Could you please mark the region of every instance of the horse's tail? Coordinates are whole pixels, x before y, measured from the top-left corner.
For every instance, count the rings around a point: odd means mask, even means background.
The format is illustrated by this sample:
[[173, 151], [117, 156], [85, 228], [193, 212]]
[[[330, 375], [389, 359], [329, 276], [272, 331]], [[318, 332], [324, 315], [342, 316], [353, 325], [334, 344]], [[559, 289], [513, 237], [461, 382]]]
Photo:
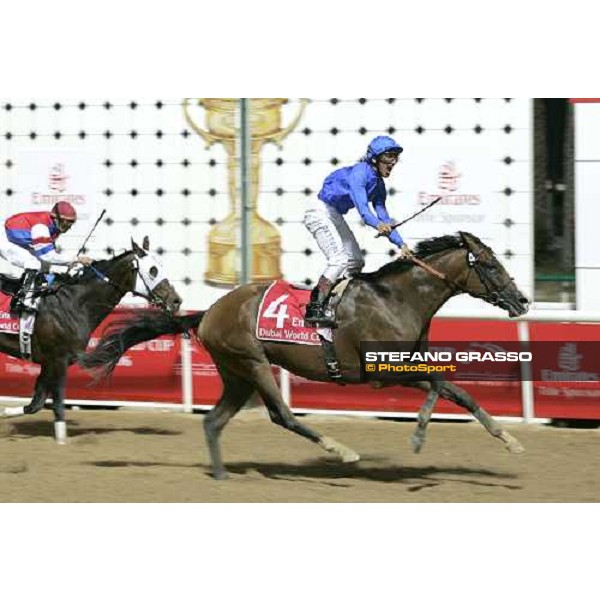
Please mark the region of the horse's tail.
[[143, 311], [139, 315], [114, 321], [104, 330], [103, 335], [97, 346], [93, 351], [80, 354], [77, 358], [77, 363], [85, 369], [92, 372], [96, 380], [110, 376], [116, 367], [121, 357], [131, 348], [139, 344], [164, 335], [184, 334], [193, 329], [197, 329], [207, 311], [202, 311], [188, 315], [176, 317], [163, 312], [155, 311]]

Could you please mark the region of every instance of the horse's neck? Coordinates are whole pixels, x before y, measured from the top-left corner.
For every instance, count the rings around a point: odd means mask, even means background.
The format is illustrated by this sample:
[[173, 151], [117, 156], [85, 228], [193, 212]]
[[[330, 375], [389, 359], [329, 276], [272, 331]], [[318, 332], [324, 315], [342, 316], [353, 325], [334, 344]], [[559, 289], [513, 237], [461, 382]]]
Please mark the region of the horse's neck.
[[428, 294], [426, 289], [422, 296], [423, 305], [427, 307], [427, 313], [430, 319], [436, 314], [449, 299], [462, 293], [458, 283], [463, 279], [466, 264], [464, 257], [464, 252], [461, 248], [440, 253], [424, 261], [444, 277], [444, 279], [418, 266], [412, 269], [413, 274], [424, 281], [423, 287], [431, 286], [438, 293]]
[[108, 277], [109, 281], [105, 281], [99, 278], [86, 287], [81, 298], [81, 302], [82, 310], [86, 310], [91, 321], [97, 325], [101, 323], [114, 309], [124, 296], [133, 289], [133, 275], [130, 261], [125, 258], [113, 264], [109, 265], [108, 268], [98, 269], [99, 273]]
[[446, 252], [442, 252], [423, 261], [446, 278], [445, 280], [416, 265], [409, 270], [394, 276], [398, 279], [393, 286], [399, 297], [406, 298], [407, 291], [414, 290], [417, 294], [420, 311], [423, 317], [424, 323], [428, 323], [449, 299], [458, 293], [456, 287], [451, 286], [462, 278], [462, 255], [460, 249]]

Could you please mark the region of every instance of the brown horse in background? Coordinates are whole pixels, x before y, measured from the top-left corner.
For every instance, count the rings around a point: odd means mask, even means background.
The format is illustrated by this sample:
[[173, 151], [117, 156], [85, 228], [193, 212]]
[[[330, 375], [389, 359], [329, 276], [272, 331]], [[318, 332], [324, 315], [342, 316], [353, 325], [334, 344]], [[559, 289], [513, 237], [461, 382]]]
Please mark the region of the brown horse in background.
[[[219, 480], [227, 477], [220, 450], [219, 437], [226, 424], [247, 402], [255, 391], [261, 396], [273, 422], [316, 443], [324, 449], [337, 455], [345, 462], [359, 461], [359, 454], [334, 440], [321, 435], [297, 420], [283, 399], [270, 365], [278, 365], [295, 374], [314, 381], [329, 381], [322, 347], [258, 341], [255, 334], [259, 304], [268, 285], [252, 284], [237, 288], [219, 300], [207, 311], [184, 317], [173, 317], [163, 314], [143, 315], [118, 326], [103, 338], [94, 352], [80, 357], [79, 362], [84, 368], [100, 370], [105, 375], [113, 370], [122, 354], [138, 343], [166, 334], [182, 333], [198, 325], [197, 337], [211, 355], [224, 383], [222, 396], [212, 411], [205, 416], [204, 425], [214, 476]], [[432, 318], [451, 297], [464, 292], [507, 310], [512, 318], [528, 311], [528, 300], [518, 289], [491, 249], [473, 235], [463, 232], [421, 242], [416, 249], [416, 255], [426, 268], [421, 268], [408, 261], [393, 261], [374, 273], [359, 275], [351, 281], [337, 309], [338, 328], [333, 335], [344, 383], [360, 383], [360, 341], [412, 341], [416, 345], [427, 341]], [[472, 413], [492, 435], [503, 441], [510, 452], [522, 451], [520, 444], [474, 402], [472, 397], [456, 385], [433, 377], [410, 385], [429, 393], [420, 417], [419, 429], [414, 443], [419, 447], [424, 438], [424, 430], [438, 396], [448, 399]]]

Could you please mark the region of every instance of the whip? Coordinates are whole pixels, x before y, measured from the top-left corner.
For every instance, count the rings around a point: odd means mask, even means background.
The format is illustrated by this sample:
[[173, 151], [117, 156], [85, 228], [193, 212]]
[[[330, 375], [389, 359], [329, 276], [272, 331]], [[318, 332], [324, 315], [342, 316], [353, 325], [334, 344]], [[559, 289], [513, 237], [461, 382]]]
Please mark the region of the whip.
[[97, 227], [103, 218], [107, 211], [104, 209], [100, 215], [94, 226], [83, 243], [81, 247], [78, 251], [76, 255], [78, 257], [85, 248], [87, 243], [91, 237]]
[[[410, 217], [394, 225], [391, 229], [394, 230], [412, 220], [424, 212], [432, 207], [443, 199], [443, 195], [439, 195], [435, 200], [430, 203], [425, 207], [414, 214]], [[384, 235], [384, 234], [379, 233], [374, 237], [378, 238]]]

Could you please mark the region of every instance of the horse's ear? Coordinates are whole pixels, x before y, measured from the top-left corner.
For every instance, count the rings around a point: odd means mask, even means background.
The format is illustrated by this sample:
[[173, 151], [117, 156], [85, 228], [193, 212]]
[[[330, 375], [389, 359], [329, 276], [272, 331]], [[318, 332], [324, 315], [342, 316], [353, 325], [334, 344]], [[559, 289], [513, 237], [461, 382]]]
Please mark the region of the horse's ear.
[[143, 240], [143, 249], [147, 252], [149, 251], [150, 247], [149, 237], [147, 236], [145, 236]]
[[133, 239], [131, 239], [132, 247], [132, 249], [137, 256], [141, 258], [145, 256], [145, 252], [139, 247]]

